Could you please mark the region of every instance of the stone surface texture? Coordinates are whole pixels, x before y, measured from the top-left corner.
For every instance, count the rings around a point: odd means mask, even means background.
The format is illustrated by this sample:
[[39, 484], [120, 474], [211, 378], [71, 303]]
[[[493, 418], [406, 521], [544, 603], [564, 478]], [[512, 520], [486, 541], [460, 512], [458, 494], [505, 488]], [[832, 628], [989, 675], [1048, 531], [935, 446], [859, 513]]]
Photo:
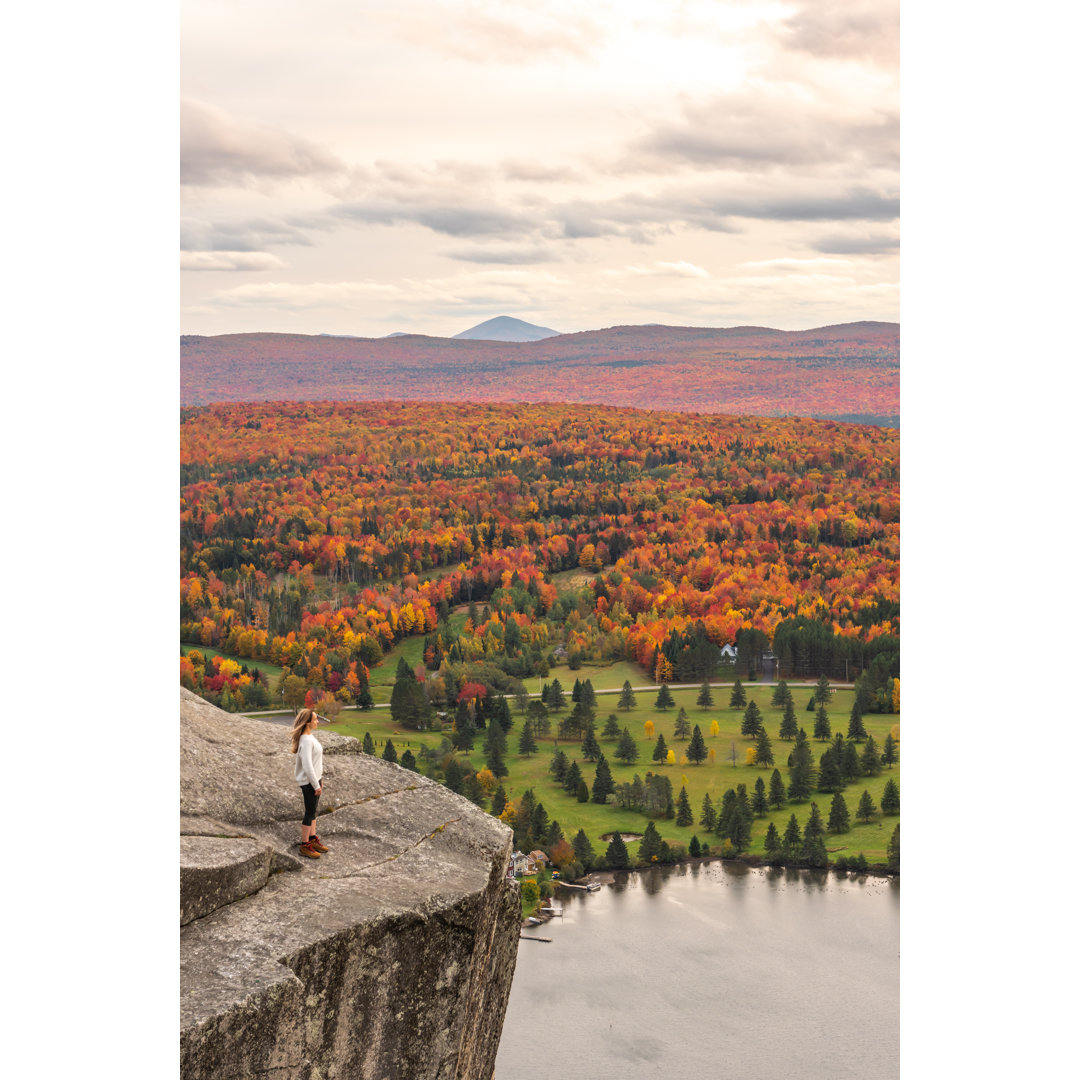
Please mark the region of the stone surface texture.
[[506, 878], [513, 836], [505, 825], [435, 782], [360, 752], [358, 741], [322, 730], [324, 773], [317, 831], [330, 851], [315, 861], [297, 855], [302, 806], [286, 727], [223, 712], [181, 688], [181, 1077], [186, 1080], [268, 1077], [279, 1080], [491, 1080], [515, 963], [520, 913], [517, 885]]

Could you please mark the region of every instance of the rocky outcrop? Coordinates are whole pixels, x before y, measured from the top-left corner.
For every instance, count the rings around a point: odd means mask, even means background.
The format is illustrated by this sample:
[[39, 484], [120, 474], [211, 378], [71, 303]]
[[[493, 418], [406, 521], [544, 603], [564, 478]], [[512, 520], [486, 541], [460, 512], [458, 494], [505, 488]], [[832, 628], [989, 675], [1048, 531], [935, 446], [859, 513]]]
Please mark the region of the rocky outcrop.
[[305, 1080], [490, 1080], [516, 959], [520, 907], [516, 885], [506, 877], [513, 839], [509, 828], [442, 786], [407, 770], [360, 753], [356, 740], [320, 730], [317, 736], [324, 748], [324, 792], [320, 803], [319, 834], [331, 851], [316, 861], [296, 855], [302, 804], [294, 776], [287, 728], [223, 712], [181, 689], [181, 1076], [186, 1080], [258, 1077]]

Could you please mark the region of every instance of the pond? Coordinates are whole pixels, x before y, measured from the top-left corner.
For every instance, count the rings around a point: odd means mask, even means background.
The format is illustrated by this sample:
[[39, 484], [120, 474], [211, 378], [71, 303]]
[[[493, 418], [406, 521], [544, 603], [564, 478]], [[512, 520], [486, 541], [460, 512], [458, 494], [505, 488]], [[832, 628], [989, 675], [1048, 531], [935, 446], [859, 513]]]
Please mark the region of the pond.
[[519, 941], [517, 966], [495, 1070], [495, 1080], [516, 1080], [549, 1071], [618, 1076], [630, 1080], [667, 1074], [682, 1077], [826, 1078], [830, 1080], [899, 1076], [899, 883], [897, 879], [751, 868], [736, 862], [715, 861], [622, 875], [598, 892], [558, 889], [564, 917], [522, 931], [525, 936], [553, 938], [552, 942]]

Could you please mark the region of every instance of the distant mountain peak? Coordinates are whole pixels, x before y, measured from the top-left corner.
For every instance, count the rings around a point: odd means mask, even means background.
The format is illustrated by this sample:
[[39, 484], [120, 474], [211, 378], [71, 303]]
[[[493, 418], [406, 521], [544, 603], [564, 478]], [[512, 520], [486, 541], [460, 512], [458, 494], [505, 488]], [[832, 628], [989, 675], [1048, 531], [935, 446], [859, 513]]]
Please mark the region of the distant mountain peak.
[[518, 342], [536, 341], [560, 335], [559, 331], [529, 323], [511, 316], [497, 316], [458, 334], [454, 335], [454, 339], [483, 340]]

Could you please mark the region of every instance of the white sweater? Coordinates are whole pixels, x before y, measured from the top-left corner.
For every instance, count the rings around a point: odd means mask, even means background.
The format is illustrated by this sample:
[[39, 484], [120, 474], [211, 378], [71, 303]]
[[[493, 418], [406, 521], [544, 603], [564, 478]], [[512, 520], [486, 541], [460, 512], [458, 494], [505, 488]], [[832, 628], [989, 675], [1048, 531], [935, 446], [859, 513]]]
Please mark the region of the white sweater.
[[300, 785], [309, 784], [314, 788], [320, 787], [322, 772], [322, 757], [323, 753], [321, 745], [312, 733], [305, 733], [300, 737], [298, 750], [295, 756], [295, 779]]

